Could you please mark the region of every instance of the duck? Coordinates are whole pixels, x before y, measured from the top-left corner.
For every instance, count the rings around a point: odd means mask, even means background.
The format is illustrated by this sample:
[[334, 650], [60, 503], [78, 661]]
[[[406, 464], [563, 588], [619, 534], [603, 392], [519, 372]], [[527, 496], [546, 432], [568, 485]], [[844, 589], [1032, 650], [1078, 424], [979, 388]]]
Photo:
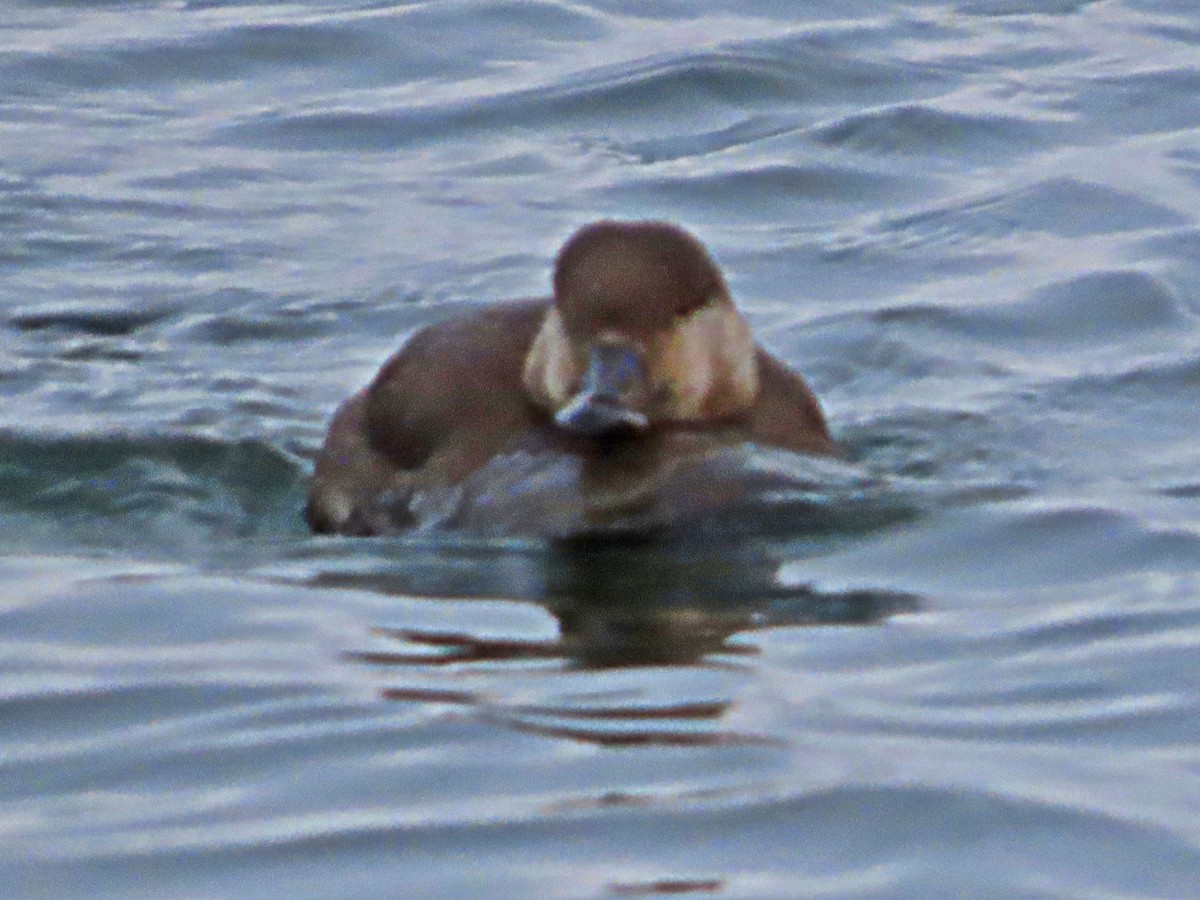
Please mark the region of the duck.
[[747, 444], [821, 457], [837, 453], [822, 408], [803, 377], [758, 345], [716, 262], [699, 239], [679, 225], [661, 221], [601, 220], [573, 232], [556, 255], [550, 297], [497, 302], [420, 329], [382, 366], [375, 378], [336, 409], [315, 463], [304, 517], [313, 532], [366, 536], [439, 526], [495, 531], [585, 531], [602, 522], [680, 521], [727, 500], [730, 480], [712, 476], [713, 455]]

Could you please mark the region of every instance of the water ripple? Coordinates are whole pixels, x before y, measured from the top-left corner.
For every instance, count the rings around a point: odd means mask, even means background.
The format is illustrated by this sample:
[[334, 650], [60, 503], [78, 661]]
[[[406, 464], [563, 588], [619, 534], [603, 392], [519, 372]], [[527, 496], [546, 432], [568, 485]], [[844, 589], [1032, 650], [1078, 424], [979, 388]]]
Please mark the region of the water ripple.
[[[0, 25], [0, 266], [0, 539], [0, 878], [12, 896], [649, 896], [1193, 896], [1200, 879], [1200, 699], [1194, 665], [1200, 641], [1200, 153], [1195, 9], [1177, 0], [932, 0], [790, 4], [774, 0], [389, 0], [120, 2], [19, 0]], [[434, 530], [382, 540], [311, 537], [298, 514], [327, 416], [414, 328], [499, 297], [544, 294], [556, 245], [593, 217], [653, 214], [694, 226], [720, 261], [759, 338], [814, 384], [846, 458], [813, 465], [742, 447], [734, 473], [754, 502], [657, 540], [547, 541]], [[531, 498], [537, 487], [511, 458], [500, 481]], [[570, 512], [545, 497], [530, 504], [539, 525]], [[675, 485], [690, 500], [714, 487], [702, 477]]]

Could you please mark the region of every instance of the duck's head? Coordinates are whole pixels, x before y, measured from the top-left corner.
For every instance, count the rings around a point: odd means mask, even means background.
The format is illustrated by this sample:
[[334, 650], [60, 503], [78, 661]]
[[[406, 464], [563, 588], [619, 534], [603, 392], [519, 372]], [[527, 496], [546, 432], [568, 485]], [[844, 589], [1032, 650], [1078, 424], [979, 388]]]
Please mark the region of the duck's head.
[[523, 374], [524, 385], [534, 402], [551, 412], [559, 428], [589, 437], [636, 433], [664, 422], [714, 423], [739, 416], [753, 405], [758, 391], [757, 351], [748, 325], [733, 304], [722, 275], [702, 244], [690, 234], [669, 223], [600, 221], [576, 231], [559, 252], [554, 273], [554, 302], [528, 353]]

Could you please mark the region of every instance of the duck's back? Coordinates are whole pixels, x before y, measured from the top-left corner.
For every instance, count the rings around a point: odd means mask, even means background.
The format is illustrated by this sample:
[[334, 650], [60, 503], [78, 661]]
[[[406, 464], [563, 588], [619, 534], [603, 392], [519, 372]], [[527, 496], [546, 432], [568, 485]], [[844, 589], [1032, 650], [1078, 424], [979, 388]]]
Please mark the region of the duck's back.
[[412, 336], [385, 364], [371, 384], [347, 400], [334, 414], [324, 446], [317, 458], [305, 517], [317, 532], [374, 533], [393, 529], [384, 521], [374, 521], [378, 498], [389, 492], [405, 493], [429, 485], [454, 483], [485, 463], [515, 436], [536, 428], [535, 413], [521, 387], [521, 372], [526, 353], [548, 305], [546, 300], [530, 300], [495, 305], [429, 326]]
[[758, 361], [759, 393], [747, 419], [747, 439], [767, 447], [777, 447], [805, 454], [832, 455], [835, 450], [824, 415], [816, 397], [801, 376], [759, 346], [756, 350]]
[[458, 479], [490, 458], [508, 438], [534, 428], [536, 412], [522, 388], [521, 374], [526, 354], [548, 306], [548, 300], [531, 300], [500, 304], [430, 326], [418, 333], [385, 364], [367, 391], [364, 421], [371, 447], [401, 469], [432, 468], [449, 482]]

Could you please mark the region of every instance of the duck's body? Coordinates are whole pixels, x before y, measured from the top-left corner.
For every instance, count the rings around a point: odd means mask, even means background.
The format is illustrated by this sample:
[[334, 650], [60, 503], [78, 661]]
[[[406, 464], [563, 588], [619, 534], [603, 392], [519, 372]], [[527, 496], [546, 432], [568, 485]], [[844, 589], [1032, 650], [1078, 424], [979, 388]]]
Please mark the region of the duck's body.
[[[668, 224], [600, 222], [578, 231], [558, 254], [554, 298], [503, 303], [419, 330], [383, 367], [372, 383], [337, 410], [317, 462], [306, 513], [314, 531], [368, 534], [394, 531], [447, 515], [421, 514], [432, 498], [454, 496], [456, 502], [488, 506], [482, 521], [505, 528], [504, 502], [530, 498], [512, 483], [514, 473], [530, 475], [539, 486], [536, 506], [575, 508], [585, 528], [590, 508], [607, 515], [631, 490], [642, 507], [658, 487], [683, 497], [678, 473], [713, 449], [747, 442], [810, 454], [829, 454], [834, 449], [819, 404], [801, 378], [754, 343], [747, 325], [730, 300], [723, 278], [698, 240]], [[537, 513], [525, 509], [511, 520], [520, 530], [537, 530]]]

